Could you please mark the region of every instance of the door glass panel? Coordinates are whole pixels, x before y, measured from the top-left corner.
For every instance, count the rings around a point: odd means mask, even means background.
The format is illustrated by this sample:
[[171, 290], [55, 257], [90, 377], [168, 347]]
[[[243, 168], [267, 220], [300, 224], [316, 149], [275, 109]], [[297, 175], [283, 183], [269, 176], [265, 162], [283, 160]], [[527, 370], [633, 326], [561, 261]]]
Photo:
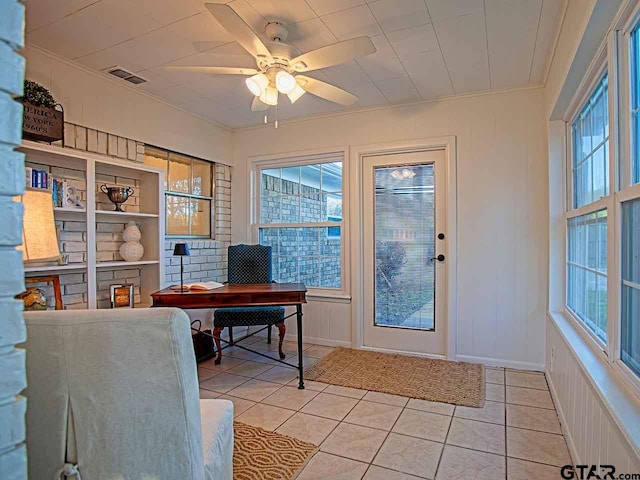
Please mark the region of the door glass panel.
[[375, 316], [374, 325], [425, 330], [435, 330], [434, 316], [435, 310], [435, 269], [431, 257], [435, 256], [435, 215], [434, 164], [387, 167], [374, 167], [375, 193]]

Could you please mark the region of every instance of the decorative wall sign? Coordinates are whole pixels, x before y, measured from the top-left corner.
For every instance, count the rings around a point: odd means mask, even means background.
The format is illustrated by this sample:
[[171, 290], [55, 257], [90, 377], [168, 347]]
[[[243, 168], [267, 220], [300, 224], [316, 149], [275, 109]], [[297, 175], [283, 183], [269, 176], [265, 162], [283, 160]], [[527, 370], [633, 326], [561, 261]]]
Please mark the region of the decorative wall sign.
[[134, 284], [114, 284], [110, 286], [111, 308], [134, 308]]
[[64, 118], [63, 111], [48, 107], [36, 106], [26, 101], [23, 101], [23, 136], [25, 139], [50, 142], [57, 141], [63, 139]]
[[24, 87], [24, 95], [21, 100], [24, 108], [23, 117], [23, 137], [26, 139], [53, 142], [63, 139], [64, 135], [64, 122], [62, 106], [57, 103], [51, 94], [48, 89], [37, 83], [29, 80], [25, 80]]

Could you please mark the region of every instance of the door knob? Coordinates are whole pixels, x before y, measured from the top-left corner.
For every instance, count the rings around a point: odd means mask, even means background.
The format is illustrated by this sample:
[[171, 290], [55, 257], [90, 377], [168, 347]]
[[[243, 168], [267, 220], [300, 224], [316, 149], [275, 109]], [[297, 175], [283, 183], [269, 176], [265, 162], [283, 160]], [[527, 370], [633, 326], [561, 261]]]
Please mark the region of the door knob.
[[441, 254], [438, 255], [438, 256], [430, 258], [430, 261], [432, 261], [436, 260], [440, 262], [443, 262], [445, 259], [445, 255]]

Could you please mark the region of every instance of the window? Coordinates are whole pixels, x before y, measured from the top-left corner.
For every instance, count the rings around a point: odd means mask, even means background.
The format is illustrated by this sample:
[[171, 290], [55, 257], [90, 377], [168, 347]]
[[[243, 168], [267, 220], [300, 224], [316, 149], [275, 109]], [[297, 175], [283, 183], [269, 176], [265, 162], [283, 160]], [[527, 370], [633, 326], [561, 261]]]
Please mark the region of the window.
[[622, 203], [622, 291], [621, 299], [622, 303], [621, 314], [621, 359], [635, 374], [640, 376], [640, 199]]
[[572, 169], [573, 191], [573, 207], [578, 208], [595, 201], [609, 194], [608, 142], [609, 138], [608, 117], [608, 80], [606, 74], [580, 113], [574, 121], [572, 126], [573, 138], [573, 160]]
[[342, 240], [343, 228], [342, 205], [342, 161], [327, 161], [311, 164], [284, 166], [280, 168], [258, 168], [257, 173], [259, 180], [259, 215], [257, 227], [260, 244], [273, 246], [273, 278], [280, 282], [303, 282], [310, 287], [339, 289], [342, 285]]
[[593, 213], [568, 219], [568, 278], [567, 305], [586, 325], [599, 338], [605, 343], [607, 339], [607, 210], [603, 210]]
[[165, 173], [165, 194], [166, 236], [211, 238], [213, 194], [213, 164], [184, 155], [152, 147], [145, 147], [145, 164], [163, 169]]
[[633, 139], [633, 147], [631, 173], [631, 183], [640, 183], [640, 86], [640, 27], [636, 26], [631, 34], [630, 43], [630, 50], [631, 102], [631, 136]]
[[607, 202], [611, 199], [609, 183], [609, 138], [608, 111], [608, 84], [606, 74], [598, 82], [571, 124], [572, 139], [571, 172], [569, 186], [573, 193], [572, 208], [567, 214], [567, 273], [566, 306], [576, 318], [580, 320], [595, 337], [605, 344], [607, 343], [607, 312], [608, 300], [607, 279], [608, 243], [607, 238], [609, 215]]

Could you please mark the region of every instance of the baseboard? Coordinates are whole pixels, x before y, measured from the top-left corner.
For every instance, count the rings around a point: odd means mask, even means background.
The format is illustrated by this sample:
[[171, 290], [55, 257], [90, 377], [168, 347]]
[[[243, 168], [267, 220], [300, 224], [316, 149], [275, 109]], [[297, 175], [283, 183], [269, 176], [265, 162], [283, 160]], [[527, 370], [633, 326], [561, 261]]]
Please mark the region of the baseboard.
[[473, 363], [480, 363], [489, 366], [493, 366], [533, 371], [544, 372], [545, 363], [524, 362], [484, 357], [461, 355], [457, 355], [455, 360]]
[[550, 393], [560, 421], [562, 431], [566, 441], [573, 464], [574, 465], [582, 464], [580, 461], [578, 453], [574, 443], [573, 437], [567, 427], [568, 423], [560, 401], [550, 375], [545, 372], [545, 376], [548, 384]]

